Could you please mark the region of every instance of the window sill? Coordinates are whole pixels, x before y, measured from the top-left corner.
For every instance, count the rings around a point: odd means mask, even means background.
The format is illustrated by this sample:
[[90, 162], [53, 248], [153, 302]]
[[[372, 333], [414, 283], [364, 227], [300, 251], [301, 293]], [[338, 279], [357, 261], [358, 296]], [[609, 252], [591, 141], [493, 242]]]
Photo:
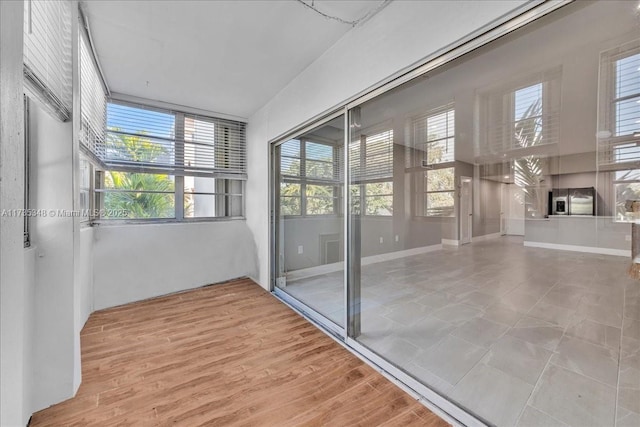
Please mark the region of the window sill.
[[129, 225], [176, 224], [192, 224], [209, 223], [229, 221], [243, 221], [247, 219], [244, 217], [212, 217], [210, 218], [199, 218], [179, 220], [173, 219], [113, 219], [97, 220], [92, 222], [91, 226], [104, 227]]

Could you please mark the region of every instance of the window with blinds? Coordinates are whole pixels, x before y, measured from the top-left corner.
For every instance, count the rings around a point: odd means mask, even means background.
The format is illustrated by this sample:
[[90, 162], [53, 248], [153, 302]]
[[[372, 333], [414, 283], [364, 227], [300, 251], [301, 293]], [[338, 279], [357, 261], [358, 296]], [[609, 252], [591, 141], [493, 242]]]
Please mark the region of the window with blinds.
[[246, 179], [246, 148], [245, 123], [166, 110], [112, 101], [107, 104], [107, 132], [103, 160], [109, 168], [130, 171], [156, 173], [164, 173], [181, 176], [205, 176], [229, 179]]
[[379, 180], [391, 180], [393, 177], [393, 129], [384, 130], [384, 131], [361, 135], [360, 139], [350, 145], [350, 162], [352, 182]]
[[282, 176], [280, 187], [280, 207], [282, 215], [295, 216], [331, 215], [338, 211], [338, 194], [340, 183], [338, 149], [333, 143], [301, 138], [287, 141], [280, 145], [280, 172]]
[[111, 101], [106, 104], [106, 132], [104, 145], [99, 151], [105, 168], [103, 182], [98, 192], [102, 193], [102, 203], [107, 219], [171, 219], [180, 220], [200, 218], [225, 218], [242, 217], [244, 213], [244, 181], [247, 177], [246, 160], [245, 123], [117, 101]]
[[449, 104], [412, 119], [414, 156], [415, 162], [414, 166], [430, 167], [437, 164], [452, 162], [455, 160], [455, 112], [453, 104]]
[[104, 87], [87, 38], [83, 31], [80, 31], [80, 47], [79, 51], [80, 63], [80, 113], [81, 118], [79, 143], [84, 154], [90, 157], [94, 163], [100, 164], [105, 156], [106, 108], [106, 97]]
[[24, 65], [25, 85], [30, 95], [43, 103], [46, 108], [62, 121], [71, 119], [72, 100], [72, 19], [71, 2], [64, 0], [27, 0], [24, 6]]
[[455, 110], [453, 102], [431, 110], [412, 119], [412, 149], [410, 153], [413, 160], [409, 163], [409, 167], [414, 167], [414, 184], [416, 201], [414, 211], [416, 216], [453, 216], [454, 212], [455, 189], [454, 182], [455, 170], [453, 166], [455, 159]]
[[640, 41], [636, 41], [604, 53], [601, 58], [600, 77], [598, 147], [598, 162], [601, 167], [613, 169], [636, 167], [640, 162]]
[[561, 68], [555, 68], [480, 94], [480, 139], [478, 149], [479, 156], [505, 153], [514, 150], [519, 150], [542, 145], [557, 144], [559, 140], [559, 132], [561, 81]]
[[350, 188], [353, 213], [374, 216], [393, 216], [393, 165], [394, 161], [393, 148], [393, 128], [385, 130], [363, 131], [359, 139], [351, 143], [350, 148], [351, 187]]

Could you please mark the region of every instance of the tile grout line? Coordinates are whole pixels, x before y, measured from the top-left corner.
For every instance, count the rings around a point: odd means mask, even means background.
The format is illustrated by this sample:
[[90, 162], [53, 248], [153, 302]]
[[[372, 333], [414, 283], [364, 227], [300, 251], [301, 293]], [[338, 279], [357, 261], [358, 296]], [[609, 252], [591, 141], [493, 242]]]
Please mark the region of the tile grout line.
[[[551, 362], [551, 360], [556, 351], [555, 352], [555, 347], [551, 354], [544, 367], [541, 371], [534, 385], [528, 398], [520, 412], [517, 418], [515, 425], [516, 425], [520, 422], [526, 408], [529, 404], [532, 398], [536, 392], [539, 386], [544, 373], [547, 369]], [[556, 287], [561, 282], [556, 281], [542, 297], [527, 311], [526, 315], [528, 315], [534, 307]], [[558, 345], [564, 337], [568, 325], [563, 329], [563, 333], [558, 342]], [[534, 408], [539, 411], [541, 410], [532, 406]]]
[[[462, 378], [453, 385], [453, 389], [466, 378], [473, 369], [480, 364], [485, 357], [491, 349], [489, 346], [486, 351], [470, 369], [464, 374]], [[554, 285], [549, 288], [545, 294], [541, 296], [531, 308], [525, 313], [523, 313], [526, 317], [529, 313], [538, 303], [540, 301], [557, 285], [557, 281]], [[526, 407], [531, 396], [535, 390], [535, 385], [529, 397], [517, 417], [515, 425], [519, 422], [522, 415]], [[509, 327], [498, 339], [498, 340], [507, 334], [515, 325], [515, 324]], [[516, 287], [505, 293], [504, 296], [514, 291], [518, 288]], [[470, 342], [463, 338], [455, 337], [461, 339], [466, 342]], [[481, 310], [486, 314], [486, 307]], [[470, 343], [477, 346], [482, 348], [484, 347], [478, 345], [474, 343]], [[543, 374], [539, 374], [538, 381], [542, 375]], [[450, 332], [448, 335], [453, 336]], [[474, 318], [469, 321], [475, 320]], [[498, 323], [500, 322], [495, 322]], [[546, 370], [546, 365], [545, 368]]]
[[[620, 395], [620, 375], [622, 356], [622, 345], [624, 333], [625, 319], [626, 296], [627, 292], [627, 285], [625, 285], [623, 295], [622, 319], [620, 331], [620, 337], [618, 349], [618, 372], [616, 384], [616, 397], [614, 409], [614, 427], [617, 427], [618, 419], [619, 393]], [[606, 341], [606, 334], [605, 339]]]

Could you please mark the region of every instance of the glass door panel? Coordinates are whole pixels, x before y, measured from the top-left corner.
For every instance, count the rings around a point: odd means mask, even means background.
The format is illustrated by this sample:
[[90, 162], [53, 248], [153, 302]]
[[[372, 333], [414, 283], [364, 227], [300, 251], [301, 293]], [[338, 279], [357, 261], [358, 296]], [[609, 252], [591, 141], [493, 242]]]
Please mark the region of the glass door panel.
[[[553, 405], [558, 394], [577, 404], [587, 395], [594, 400], [597, 392], [573, 392], [569, 378], [594, 387], [608, 381], [612, 397], [616, 392], [616, 376], [626, 368], [614, 356], [608, 376], [595, 367], [583, 368], [570, 361], [577, 347], [582, 357], [597, 357], [595, 353], [611, 346], [604, 340], [595, 340], [581, 331], [607, 327], [616, 341], [628, 344], [626, 300], [637, 283], [627, 276], [631, 231], [628, 221], [637, 220], [640, 191], [638, 168], [640, 127], [640, 45], [635, 8], [628, 2], [576, 2], [465, 56], [349, 110], [349, 279], [347, 297], [349, 338], [435, 392], [491, 425], [537, 425], [529, 418], [531, 407], [572, 425], [613, 425], [616, 398], [597, 404], [608, 416], [586, 420]], [[551, 36], [560, 33], [572, 35], [559, 42]], [[598, 32], [583, 24], [598, 21]], [[551, 380], [561, 374], [564, 382]]]
[[344, 181], [344, 116], [341, 116], [274, 147], [274, 153], [276, 236], [276, 250], [275, 287], [339, 326], [344, 327], [344, 217], [343, 213]]

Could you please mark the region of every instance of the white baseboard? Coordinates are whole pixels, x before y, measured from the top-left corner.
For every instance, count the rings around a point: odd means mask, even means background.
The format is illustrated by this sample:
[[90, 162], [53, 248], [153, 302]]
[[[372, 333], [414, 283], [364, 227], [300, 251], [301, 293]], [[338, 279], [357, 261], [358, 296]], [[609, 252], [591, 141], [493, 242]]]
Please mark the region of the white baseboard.
[[398, 251], [375, 255], [362, 258], [361, 265], [368, 265], [380, 262], [392, 260], [407, 257], [426, 253], [435, 251], [443, 249], [441, 244], [437, 244], [433, 245]]
[[460, 242], [459, 240], [447, 239], [442, 239], [441, 241], [442, 245], [451, 246], [460, 246]]
[[498, 231], [498, 233], [493, 233], [480, 236], [476, 236], [472, 237], [472, 242], [476, 242], [481, 241], [493, 239], [501, 237], [501, 235]]
[[529, 241], [524, 241], [524, 246], [529, 247], [535, 247], [540, 248], [560, 250], [580, 252], [627, 257], [631, 257], [631, 251], [629, 250], [593, 247], [574, 245], [559, 244], [539, 242]]
[[[427, 246], [404, 250], [363, 257], [361, 261], [361, 265], [367, 265], [407, 257], [435, 251], [443, 249], [441, 244], [437, 244], [435, 245]], [[307, 268], [288, 272], [287, 275], [287, 281], [299, 280], [302, 279], [335, 272], [343, 270], [344, 266], [344, 262], [338, 262], [336, 263], [326, 264]]]

